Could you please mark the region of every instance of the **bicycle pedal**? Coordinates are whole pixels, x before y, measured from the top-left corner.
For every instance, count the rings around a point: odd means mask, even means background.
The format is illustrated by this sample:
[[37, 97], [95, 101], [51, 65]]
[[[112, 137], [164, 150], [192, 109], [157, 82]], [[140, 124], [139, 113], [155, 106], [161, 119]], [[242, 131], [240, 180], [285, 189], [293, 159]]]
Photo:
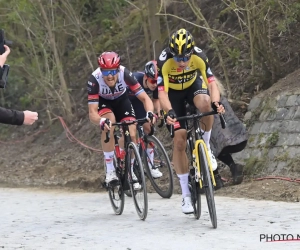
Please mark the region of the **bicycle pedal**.
[[112, 180], [112, 181], [105, 185], [109, 186], [107, 187], [109, 188], [113, 188], [120, 185], [119, 180]]
[[101, 182], [102, 189], [103, 188], [105, 188], [107, 191], [108, 187], [105, 181], [103, 182]]

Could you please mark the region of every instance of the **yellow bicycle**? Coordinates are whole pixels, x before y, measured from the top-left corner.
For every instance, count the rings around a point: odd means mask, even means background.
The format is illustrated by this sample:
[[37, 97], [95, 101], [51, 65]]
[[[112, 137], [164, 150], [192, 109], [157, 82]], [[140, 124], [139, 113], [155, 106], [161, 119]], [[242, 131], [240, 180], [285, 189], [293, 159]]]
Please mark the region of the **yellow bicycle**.
[[[203, 117], [216, 114], [218, 113], [215, 111], [209, 111], [211, 112], [199, 113], [195, 113], [187, 116], [177, 117], [177, 121], [183, 120], [188, 122], [190, 119], [193, 123], [192, 126], [187, 131], [187, 143], [188, 145], [187, 150], [190, 155], [191, 163], [192, 167], [189, 174], [189, 186], [191, 193], [192, 204], [194, 209], [194, 215], [196, 219], [199, 219], [201, 214], [201, 193], [205, 192], [209, 213], [213, 228], [217, 228], [217, 219], [215, 203], [214, 196], [214, 190], [213, 186], [217, 186], [216, 185], [210, 160], [207, 148], [202, 136], [203, 136], [200, 129], [199, 120]], [[225, 128], [226, 124], [224, 117], [221, 114], [220, 116], [222, 127]], [[174, 134], [174, 129], [171, 125], [171, 138]]]

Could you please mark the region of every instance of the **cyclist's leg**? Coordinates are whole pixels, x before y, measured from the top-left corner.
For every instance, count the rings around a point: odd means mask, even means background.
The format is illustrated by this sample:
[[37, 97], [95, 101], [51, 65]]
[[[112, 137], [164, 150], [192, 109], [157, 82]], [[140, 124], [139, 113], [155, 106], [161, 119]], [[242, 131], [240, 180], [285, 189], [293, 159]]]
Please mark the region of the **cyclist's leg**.
[[[174, 168], [179, 179], [182, 192], [182, 213], [193, 213], [193, 207], [191, 201], [191, 194], [188, 185], [188, 177], [189, 173], [188, 160], [186, 153], [186, 149], [187, 133], [185, 126], [185, 121], [176, 122], [174, 127], [173, 152], [173, 160]], [[170, 89], [169, 92], [169, 99], [171, 103], [173, 109], [178, 117], [186, 114], [185, 106], [185, 102], [187, 90], [178, 91]]]
[[[132, 100], [131, 103], [135, 113], [136, 119], [141, 119], [146, 117], [146, 112], [144, 108], [143, 104], [140, 100], [136, 98], [137, 99]], [[147, 134], [149, 134], [151, 130], [150, 125], [150, 123], [144, 123], [143, 126], [144, 132]]]
[[[146, 117], [146, 112], [144, 108], [143, 103], [137, 98], [131, 101], [137, 119], [141, 119]], [[158, 170], [160, 169], [153, 169], [152, 166], [154, 158], [154, 154], [153, 150], [149, 144], [147, 151], [148, 157], [150, 161], [149, 166], [149, 167], [151, 174], [154, 178], [158, 178], [162, 176], [162, 173]], [[151, 123], [147, 122], [143, 124], [144, 133], [149, 134], [151, 130], [150, 124]]]
[[[105, 182], [108, 183], [117, 179], [113, 162], [114, 152], [114, 140], [109, 140], [109, 142], [105, 143], [104, 141], [106, 138], [106, 134], [103, 130], [101, 133], [101, 144], [104, 154], [105, 161], [106, 167], [106, 177]], [[104, 99], [100, 99], [99, 102], [99, 110], [98, 112], [100, 116], [109, 119], [112, 123], [115, 122], [115, 117], [113, 112], [111, 111], [113, 110], [110, 104], [111, 101], [106, 100]], [[113, 129], [111, 129], [110, 132], [110, 137], [113, 138]]]
[[[210, 99], [208, 88], [205, 82], [203, 82], [201, 78], [197, 77], [195, 81], [189, 89], [189, 93], [188, 102], [192, 104], [193, 103], [199, 111], [204, 112], [208, 112], [212, 110], [211, 105], [211, 97]], [[211, 131], [214, 119], [215, 118], [211, 115], [212, 116], [207, 116], [202, 118], [201, 121], [204, 123], [201, 126], [202, 132], [205, 131], [203, 138], [207, 147], [215, 177], [216, 181], [216, 189], [218, 189], [224, 186], [221, 177], [218, 172], [217, 167], [217, 162], [215, 158], [215, 157], [211, 151], [210, 144]]]

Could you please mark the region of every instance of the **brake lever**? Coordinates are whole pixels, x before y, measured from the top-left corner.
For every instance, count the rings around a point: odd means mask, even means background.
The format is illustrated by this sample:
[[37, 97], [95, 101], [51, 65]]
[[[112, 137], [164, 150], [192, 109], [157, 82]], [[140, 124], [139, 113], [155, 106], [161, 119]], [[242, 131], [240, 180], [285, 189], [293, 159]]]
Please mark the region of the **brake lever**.
[[152, 136], [154, 134], [155, 130], [154, 126], [152, 124], [150, 127], [151, 129], [149, 134], [148, 135], [148, 136]]
[[[170, 132], [171, 138], [174, 138], [174, 125], [170, 125]], [[173, 119], [174, 119], [174, 116], [172, 115], [169, 116]]]
[[221, 125], [223, 130], [224, 128], [225, 130], [227, 123], [223, 114], [219, 114]]

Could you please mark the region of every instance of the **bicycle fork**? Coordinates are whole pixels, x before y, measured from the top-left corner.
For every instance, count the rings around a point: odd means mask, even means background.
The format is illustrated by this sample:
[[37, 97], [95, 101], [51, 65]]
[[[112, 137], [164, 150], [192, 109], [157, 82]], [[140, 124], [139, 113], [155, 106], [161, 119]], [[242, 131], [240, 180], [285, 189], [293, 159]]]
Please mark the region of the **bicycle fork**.
[[195, 175], [196, 181], [199, 180], [200, 188], [204, 187], [203, 186], [202, 179], [200, 175], [200, 160], [198, 152], [198, 149], [200, 143], [203, 147], [205, 152], [206, 158], [208, 161], [208, 167], [210, 172], [213, 185], [216, 186], [216, 184], [213, 172], [211, 163], [210, 158], [208, 154], [208, 151], [205, 142], [202, 140], [196, 140], [194, 149], [193, 150], [193, 155], [195, 155], [196, 160]]

